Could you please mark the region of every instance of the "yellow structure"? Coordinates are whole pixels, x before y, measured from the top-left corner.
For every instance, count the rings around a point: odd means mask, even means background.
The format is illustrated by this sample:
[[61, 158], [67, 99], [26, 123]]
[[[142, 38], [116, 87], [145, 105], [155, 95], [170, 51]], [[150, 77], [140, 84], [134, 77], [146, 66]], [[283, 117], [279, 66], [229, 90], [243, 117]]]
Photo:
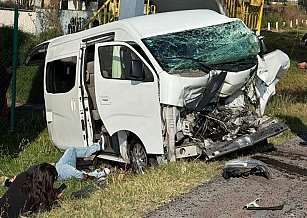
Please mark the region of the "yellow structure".
[[[120, 0], [107, 0], [102, 6], [102, 7], [98, 9], [90, 19], [90, 20], [85, 26], [84, 24], [84, 29], [87, 29], [92, 27], [96, 24], [95, 23], [94, 21], [99, 22], [99, 25], [105, 24], [114, 21], [118, 19], [120, 12]], [[146, 0], [146, 2], [144, 10], [144, 14], [148, 15], [149, 14], [156, 13], [156, 8], [155, 6], [150, 4], [150, 0]]]
[[[225, 9], [227, 16], [240, 18], [248, 27], [255, 31], [258, 36], [260, 33], [261, 24], [264, 4], [264, 0], [223, 0], [223, 5]], [[107, 0], [97, 12], [91, 17], [89, 22], [85, 26], [84, 24], [84, 29], [90, 28], [96, 25], [100, 25], [108, 23], [117, 20], [119, 16], [120, 12], [120, 0]], [[150, 4], [150, 0], [146, 0], [145, 4], [144, 13], [147, 15], [156, 13], [156, 7]]]
[[250, 28], [255, 31], [258, 36], [260, 33], [262, 17], [263, 14], [264, 0], [223, 0], [223, 4], [226, 11], [226, 14], [230, 17], [235, 17], [239, 18]]
[[95, 26], [96, 25], [100, 25], [104, 24], [117, 20], [117, 19], [119, 16], [120, 0], [107, 0], [94, 14], [86, 25], [84, 25], [84, 29], [87, 29]]

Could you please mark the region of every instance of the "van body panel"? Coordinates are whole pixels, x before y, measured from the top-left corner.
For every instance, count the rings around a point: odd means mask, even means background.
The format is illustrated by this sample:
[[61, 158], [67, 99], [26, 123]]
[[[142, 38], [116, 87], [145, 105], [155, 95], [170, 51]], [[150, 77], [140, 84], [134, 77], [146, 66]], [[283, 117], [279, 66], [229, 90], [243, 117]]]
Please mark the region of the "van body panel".
[[244, 86], [250, 77], [250, 76], [255, 69], [256, 67], [257, 66], [253, 67], [253, 68], [237, 72], [232, 72], [228, 71], [223, 85], [221, 88], [219, 95], [220, 97], [224, 97], [232, 95], [232, 94]]
[[[78, 53], [74, 53], [67, 56], [62, 56], [52, 60], [46, 62], [45, 75], [44, 81], [45, 83], [45, 94], [44, 92], [46, 112], [48, 116], [47, 124], [48, 130], [51, 134], [53, 143], [61, 150], [65, 150], [70, 147], [81, 147], [85, 146], [82, 138], [82, 134], [80, 118], [78, 78]], [[75, 63], [75, 79], [74, 83], [69, 91], [61, 93], [62, 92], [54, 93], [47, 90], [48, 84], [52, 82], [47, 78], [48, 72], [49, 64], [60, 60], [64, 60], [70, 57], [74, 57]], [[63, 72], [69, 72], [64, 70]], [[54, 70], [57, 71], [56, 67]], [[60, 81], [56, 81], [56, 83]]]
[[262, 57], [258, 57], [258, 63], [259, 63], [257, 72], [256, 87], [256, 92], [259, 97], [259, 106], [260, 114], [263, 115], [265, 111], [265, 108], [270, 97], [275, 94], [275, 86], [280, 79], [285, 75], [288, 70], [290, 66], [290, 61], [289, 57], [285, 53], [280, 50], [276, 50], [267, 54]]
[[[98, 110], [101, 118], [110, 135], [121, 130], [129, 131], [135, 134], [142, 142], [148, 154], [163, 154], [163, 148], [160, 107], [157, 75], [152, 71], [153, 81], [151, 82], [147, 82], [125, 79], [105, 78], [102, 76], [101, 67], [99, 63], [99, 48], [107, 46], [124, 46], [130, 49], [137, 54], [137, 52], [130, 46], [126, 43], [114, 42], [107, 42], [105, 43], [99, 43], [95, 45], [95, 72], [95, 91]], [[150, 67], [140, 55], [139, 57], [150, 70]], [[113, 74], [114, 72], [114, 62], [113, 64]]]
[[161, 103], [176, 106], [183, 107], [186, 102], [190, 102], [198, 98], [202, 94], [209, 82], [212, 75], [210, 74], [206, 74], [201, 76], [195, 77], [183, 77], [176, 75], [172, 75], [165, 72], [159, 73], [160, 83], [160, 90], [161, 88], [160, 97], [161, 97], [160, 101]]

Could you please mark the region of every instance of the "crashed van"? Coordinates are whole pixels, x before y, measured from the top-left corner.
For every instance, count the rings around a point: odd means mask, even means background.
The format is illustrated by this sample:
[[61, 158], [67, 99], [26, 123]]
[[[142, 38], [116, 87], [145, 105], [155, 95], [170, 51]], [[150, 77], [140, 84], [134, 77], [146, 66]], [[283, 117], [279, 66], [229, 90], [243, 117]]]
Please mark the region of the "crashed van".
[[285, 130], [286, 125], [264, 115], [266, 105], [269, 99], [275, 92], [275, 85], [286, 73], [290, 64], [288, 56], [279, 49], [267, 54], [263, 43], [240, 19], [231, 18], [209, 10], [187, 10], [136, 17], [117, 21], [73, 34], [62, 36], [43, 43], [35, 47], [26, 59], [29, 64], [44, 62], [44, 90], [46, 117], [49, 134], [55, 146], [62, 150], [72, 147], [89, 146], [103, 138], [104, 147], [99, 156], [101, 158], [131, 164], [137, 171], [141, 171], [152, 161], [156, 160], [160, 163], [166, 160], [173, 161], [180, 158], [204, 156], [208, 160], [258, 143]]

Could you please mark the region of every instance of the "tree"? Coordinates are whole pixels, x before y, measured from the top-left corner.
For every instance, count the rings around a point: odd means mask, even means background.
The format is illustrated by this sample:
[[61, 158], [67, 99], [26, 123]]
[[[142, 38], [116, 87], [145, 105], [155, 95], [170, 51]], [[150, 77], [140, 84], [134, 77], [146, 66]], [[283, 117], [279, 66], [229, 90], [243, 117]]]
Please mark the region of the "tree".
[[300, 7], [302, 9], [306, 11], [307, 9], [307, 0], [298, 0], [298, 4]]

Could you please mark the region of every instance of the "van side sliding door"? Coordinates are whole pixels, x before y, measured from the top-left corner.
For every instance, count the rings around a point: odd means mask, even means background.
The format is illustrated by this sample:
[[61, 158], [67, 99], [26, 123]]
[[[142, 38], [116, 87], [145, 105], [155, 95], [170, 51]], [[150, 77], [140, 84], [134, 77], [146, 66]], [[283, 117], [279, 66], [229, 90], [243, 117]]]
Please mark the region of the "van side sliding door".
[[70, 147], [77, 147], [83, 145], [82, 132], [80, 123], [80, 119], [78, 97], [77, 72], [77, 56], [70, 56], [61, 58], [48, 62], [46, 67], [45, 82], [45, 104], [48, 130], [52, 140], [55, 145], [62, 150], [64, 150]]

